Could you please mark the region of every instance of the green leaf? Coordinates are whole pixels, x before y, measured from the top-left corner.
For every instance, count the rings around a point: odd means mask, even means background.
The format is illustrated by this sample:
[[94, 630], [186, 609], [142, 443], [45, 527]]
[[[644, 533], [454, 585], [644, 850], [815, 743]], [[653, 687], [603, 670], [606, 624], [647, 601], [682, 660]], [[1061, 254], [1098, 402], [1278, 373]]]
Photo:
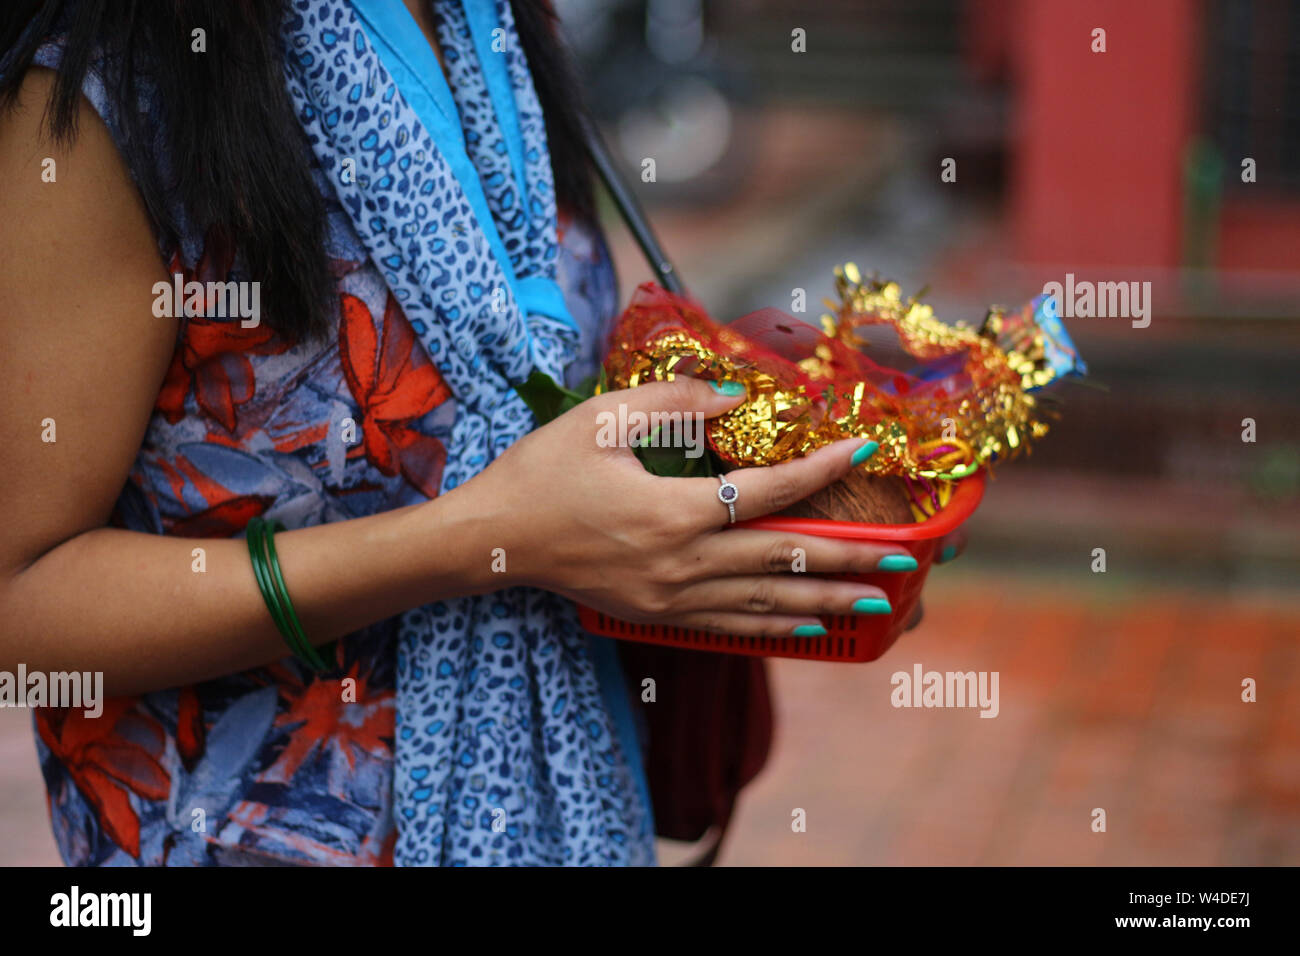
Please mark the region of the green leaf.
[[687, 456], [685, 447], [653, 447], [646, 444], [634, 449], [634, 453], [647, 471], [662, 477], [713, 477], [716, 471], [712, 453], [706, 449], [703, 454], [693, 458]]
[[535, 369], [525, 382], [513, 385], [515, 389], [536, 418], [539, 426], [548, 423], [579, 403], [585, 400], [586, 396], [557, 384], [552, 378], [543, 372]]
[[690, 477], [693, 464], [699, 459], [687, 459], [684, 448], [658, 447], [642, 445], [635, 450], [635, 454], [647, 471], [663, 477]]

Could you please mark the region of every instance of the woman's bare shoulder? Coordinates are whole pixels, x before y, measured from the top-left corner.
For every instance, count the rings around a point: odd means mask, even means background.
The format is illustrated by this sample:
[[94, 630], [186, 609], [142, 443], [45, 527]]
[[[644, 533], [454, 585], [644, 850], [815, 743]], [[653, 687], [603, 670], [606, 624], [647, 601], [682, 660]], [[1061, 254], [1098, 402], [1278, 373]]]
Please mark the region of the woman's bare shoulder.
[[79, 101], [75, 136], [65, 143], [53, 140], [44, 119], [55, 74], [35, 67], [25, 77], [14, 108], [0, 111], [0, 290], [0, 445], [10, 452], [0, 478], [0, 500], [20, 507], [10, 510], [11, 531], [0, 562], [19, 565], [62, 540], [105, 521], [136, 456], [175, 344], [176, 320], [153, 315], [153, 285], [167, 277], [144, 204], [104, 123], [84, 96]]

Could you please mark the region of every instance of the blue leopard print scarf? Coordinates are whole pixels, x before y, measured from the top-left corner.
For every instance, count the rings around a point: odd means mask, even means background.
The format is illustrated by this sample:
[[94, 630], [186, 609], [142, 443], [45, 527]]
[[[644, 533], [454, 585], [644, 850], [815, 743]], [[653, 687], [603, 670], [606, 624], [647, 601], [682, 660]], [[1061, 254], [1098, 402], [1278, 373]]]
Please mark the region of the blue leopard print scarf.
[[[442, 485], [443, 492], [469, 480], [535, 424], [513, 387], [538, 368], [559, 381], [575, 353], [578, 337], [556, 282], [556, 206], [543, 118], [506, 0], [435, 0], [433, 6], [447, 75], [400, 0], [295, 0], [285, 29], [287, 86], [312, 149], [356, 231], [458, 402]], [[644, 789], [631, 767], [635, 747], [618, 731], [602, 696], [597, 660], [569, 602], [544, 591], [514, 589], [481, 596], [438, 602], [404, 614], [398, 653], [395, 789], [397, 865], [642, 864], [653, 862], [653, 839]]]

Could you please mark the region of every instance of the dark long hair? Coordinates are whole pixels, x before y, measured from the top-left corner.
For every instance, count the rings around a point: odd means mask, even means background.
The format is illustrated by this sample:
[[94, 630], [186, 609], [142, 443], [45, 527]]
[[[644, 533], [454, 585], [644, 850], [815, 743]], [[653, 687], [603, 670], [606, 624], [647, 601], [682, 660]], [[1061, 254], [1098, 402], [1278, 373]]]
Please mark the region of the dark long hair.
[[[75, 139], [77, 109], [82, 83], [93, 60], [101, 66], [107, 94], [120, 121], [119, 145], [161, 239], [169, 245], [179, 241], [178, 208], [201, 233], [218, 236], [238, 248], [251, 275], [261, 280], [268, 324], [288, 339], [325, 336], [332, 328], [333, 281], [324, 252], [325, 225], [322, 204], [310, 174], [310, 155], [283, 82], [279, 26], [291, 0], [5, 0], [0, 19], [0, 109], [11, 108], [37, 48], [54, 33], [64, 38], [63, 57], [45, 114], [50, 134], [65, 145]], [[581, 139], [581, 105], [572, 67], [557, 32], [554, 12], [548, 0], [510, 0], [521, 42], [545, 116], [559, 203], [582, 219], [592, 216], [591, 178]], [[137, 108], [137, 79], [146, 71], [163, 110], [161, 143]], [[191, 30], [201, 26], [206, 30], [209, 55], [191, 54]], [[170, 157], [168, 182], [161, 181], [159, 148]]]

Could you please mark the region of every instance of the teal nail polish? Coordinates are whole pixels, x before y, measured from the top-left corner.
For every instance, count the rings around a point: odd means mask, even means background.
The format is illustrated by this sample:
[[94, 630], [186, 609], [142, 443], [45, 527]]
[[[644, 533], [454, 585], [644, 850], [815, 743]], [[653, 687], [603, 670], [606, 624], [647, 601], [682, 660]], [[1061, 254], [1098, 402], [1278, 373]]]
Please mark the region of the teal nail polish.
[[892, 572], [904, 572], [918, 570], [918, 561], [910, 555], [890, 555], [882, 558], [878, 564], [878, 570]]
[[796, 627], [792, 632], [792, 636], [797, 637], [817, 637], [826, 635], [827, 631], [822, 625], [802, 625]]
[[884, 614], [891, 613], [892, 608], [888, 600], [881, 598], [863, 598], [854, 602], [853, 607], [853, 612], [861, 614]]
[[952, 560], [956, 555], [956, 547], [952, 545], [947, 545], [942, 550], [939, 560], [940, 563], [945, 563]]
[[709, 384], [714, 390], [721, 394], [729, 397], [733, 397], [745, 394], [745, 387], [742, 383], [735, 381], [727, 381], [717, 382], [711, 381]]
[[869, 441], [854, 453], [851, 459], [851, 466], [857, 466], [861, 464], [871, 457], [879, 447], [879, 443], [875, 441]]

